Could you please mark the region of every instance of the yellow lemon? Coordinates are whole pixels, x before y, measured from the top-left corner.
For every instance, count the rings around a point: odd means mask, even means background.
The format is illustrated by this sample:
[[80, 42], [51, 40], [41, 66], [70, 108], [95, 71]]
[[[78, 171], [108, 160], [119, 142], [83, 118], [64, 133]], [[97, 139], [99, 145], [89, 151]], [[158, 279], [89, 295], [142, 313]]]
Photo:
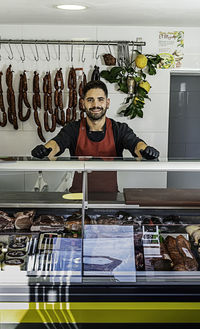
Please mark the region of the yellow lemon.
[[136, 106], [137, 102], [139, 102], [145, 103], [144, 100], [139, 99], [136, 95], [134, 98], [134, 103]]
[[138, 68], [142, 69], [146, 67], [147, 63], [148, 60], [146, 56], [142, 54], [141, 54], [137, 56], [135, 60], [135, 63]]
[[148, 93], [151, 87], [148, 81], [141, 81], [139, 84], [139, 86], [147, 91], [147, 93]]

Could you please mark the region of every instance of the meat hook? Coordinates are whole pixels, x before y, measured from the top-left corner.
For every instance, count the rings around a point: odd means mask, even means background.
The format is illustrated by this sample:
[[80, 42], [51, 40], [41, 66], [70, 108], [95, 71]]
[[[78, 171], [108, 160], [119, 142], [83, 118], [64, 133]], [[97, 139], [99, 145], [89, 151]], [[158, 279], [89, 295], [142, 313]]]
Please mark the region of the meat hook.
[[110, 48], [110, 43], [108, 41], [108, 46], [109, 52], [112, 56], [111, 46]]
[[47, 50], [48, 58], [46, 55], [46, 60], [49, 61], [50, 61], [50, 55], [48, 41], [47, 44]]
[[99, 59], [99, 55], [96, 54], [98, 54], [99, 44], [99, 42], [96, 49], [95, 58], [98, 59]]
[[58, 43], [58, 59], [60, 62], [60, 43]]
[[71, 48], [71, 62], [73, 62], [73, 43], [72, 41]]
[[9, 59], [12, 60], [14, 58], [12, 50], [10, 43], [8, 43], [8, 44], [10, 51], [12, 57], [8, 56]]
[[84, 56], [85, 47], [85, 43], [84, 43], [82, 51], [82, 55], [81, 58], [82, 62], [85, 62], [86, 58]]
[[[38, 61], [39, 59], [38, 49], [37, 49], [37, 46], [35, 41], [35, 51], [36, 51], [36, 56], [34, 56], [35, 61]], [[37, 57], [36, 57], [37, 56]]]
[[21, 47], [23, 58], [21, 55], [20, 58], [23, 63], [25, 60], [25, 56], [24, 49], [22, 44], [21, 42]]

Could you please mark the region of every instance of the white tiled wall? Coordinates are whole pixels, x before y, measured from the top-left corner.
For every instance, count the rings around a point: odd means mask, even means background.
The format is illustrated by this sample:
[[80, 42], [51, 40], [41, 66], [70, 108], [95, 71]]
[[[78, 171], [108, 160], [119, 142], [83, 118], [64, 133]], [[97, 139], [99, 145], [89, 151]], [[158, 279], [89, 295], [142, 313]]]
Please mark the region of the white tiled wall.
[[[181, 70], [200, 70], [200, 53], [199, 28], [153, 27], [114, 26], [33, 26], [0, 25], [0, 37], [3, 39], [37, 39], [60, 40], [131, 40], [136, 40], [137, 37], [142, 37], [142, 41], [146, 41], [146, 47], [143, 48], [143, 53], [158, 53], [158, 35], [159, 31], [166, 31], [183, 30], [185, 33], [184, 61]], [[169, 106], [170, 74], [170, 70], [158, 70], [157, 76], [149, 76], [148, 79], [152, 87], [150, 92], [151, 102], [147, 100], [144, 110], [144, 119], [138, 118], [131, 120], [128, 118], [121, 117], [117, 114], [125, 96], [125, 94], [118, 92], [116, 86], [107, 83], [111, 105], [107, 115], [121, 122], [127, 122], [134, 131], [149, 144], [153, 145], [160, 150], [161, 157], [167, 156]], [[82, 46], [73, 46], [73, 63], [71, 60], [71, 46], [61, 46], [61, 58], [59, 62], [58, 57], [58, 48], [54, 45], [49, 45], [51, 60], [48, 62], [45, 57], [47, 56], [47, 49], [46, 45], [38, 45], [39, 59], [38, 63], [34, 60], [35, 50], [35, 45], [25, 45], [24, 48], [26, 59], [23, 63], [20, 59], [21, 51], [21, 46], [11, 45], [14, 56], [13, 60], [7, 59], [10, 53], [8, 45], [1, 45], [0, 54], [1, 56], [0, 67], [4, 74], [4, 80], [6, 69], [10, 63], [14, 72], [14, 87], [16, 94], [18, 90], [19, 75], [23, 70], [27, 70], [28, 84], [28, 95], [30, 103], [32, 96], [32, 82], [33, 72], [36, 70], [40, 73], [41, 81], [46, 71], [50, 71], [53, 75], [58, 68], [62, 67], [65, 80], [72, 63], [74, 67], [83, 67], [88, 79], [90, 79], [94, 65], [99, 65], [101, 70], [107, 68], [103, 63], [101, 56], [97, 61], [95, 58], [96, 46], [86, 46], [84, 56], [86, 59], [83, 64], [81, 60], [82, 50]], [[32, 148], [41, 142], [36, 133], [36, 126], [32, 116], [27, 122], [19, 124], [19, 130], [15, 131], [9, 123], [5, 128], [0, 128], [0, 155], [29, 155]], [[108, 52], [108, 46], [99, 46], [99, 53], [100, 55]], [[59, 126], [53, 134], [45, 133], [47, 140], [54, 136], [60, 130]], [[7, 108], [6, 95], [6, 87], [5, 80], [3, 84], [4, 96], [4, 101]], [[65, 91], [64, 105], [67, 106], [67, 85]], [[111, 46], [112, 54], [116, 56], [116, 47]], [[65, 151], [65, 155], [69, 154]]]

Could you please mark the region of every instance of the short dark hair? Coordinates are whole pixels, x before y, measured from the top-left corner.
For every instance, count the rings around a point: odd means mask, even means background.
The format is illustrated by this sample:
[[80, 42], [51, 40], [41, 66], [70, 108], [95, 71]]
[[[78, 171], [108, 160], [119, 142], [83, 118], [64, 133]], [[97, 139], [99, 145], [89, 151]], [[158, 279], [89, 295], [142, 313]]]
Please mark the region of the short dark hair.
[[83, 97], [85, 97], [86, 93], [91, 89], [96, 89], [98, 88], [103, 90], [106, 96], [107, 99], [108, 95], [108, 91], [107, 87], [104, 82], [103, 82], [99, 80], [93, 80], [95, 81], [91, 81], [87, 83], [83, 89]]

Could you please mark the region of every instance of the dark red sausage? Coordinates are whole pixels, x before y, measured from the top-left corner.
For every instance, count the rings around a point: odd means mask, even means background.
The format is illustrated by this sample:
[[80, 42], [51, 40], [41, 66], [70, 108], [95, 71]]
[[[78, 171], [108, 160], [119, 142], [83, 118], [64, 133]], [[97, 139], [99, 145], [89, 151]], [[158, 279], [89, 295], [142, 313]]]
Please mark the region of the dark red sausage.
[[63, 111], [63, 102], [62, 95], [62, 91], [60, 90], [58, 94], [58, 105], [61, 111], [62, 109]]
[[36, 122], [37, 126], [41, 126], [41, 124], [39, 118], [38, 111], [36, 110], [34, 110], [34, 116], [35, 124]]
[[70, 109], [73, 105], [73, 89], [69, 89], [69, 95], [68, 106]]
[[71, 117], [71, 109], [69, 108], [67, 108], [66, 113], [66, 123], [68, 123], [70, 121]]
[[54, 93], [54, 101], [55, 107], [58, 107], [58, 90], [55, 90]]
[[47, 99], [47, 108], [49, 113], [52, 114], [53, 113], [52, 102], [52, 98], [51, 94], [48, 94]]
[[73, 107], [74, 109], [77, 105], [77, 93], [75, 89], [73, 91]]
[[37, 129], [38, 135], [41, 140], [42, 140], [45, 144], [46, 140], [43, 135], [41, 126], [38, 126]]

